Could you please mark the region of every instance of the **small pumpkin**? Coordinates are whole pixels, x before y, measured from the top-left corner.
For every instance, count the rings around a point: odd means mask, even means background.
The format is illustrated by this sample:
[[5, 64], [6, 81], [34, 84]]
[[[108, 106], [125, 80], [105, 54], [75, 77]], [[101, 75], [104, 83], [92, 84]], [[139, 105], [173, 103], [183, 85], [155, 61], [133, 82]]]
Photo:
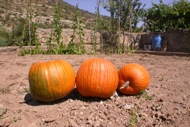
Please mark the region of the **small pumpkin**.
[[75, 83], [75, 74], [74, 70], [71, 65], [67, 62], [62, 60], [56, 60], [52, 61], [42, 62], [37, 62], [32, 65], [30, 69], [28, 77], [29, 81], [30, 92], [32, 97], [36, 100], [44, 102], [49, 102], [57, 100], [62, 98], [67, 95], [73, 90]]
[[110, 61], [100, 58], [92, 58], [83, 62], [79, 68], [76, 77], [76, 85], [78, 92], [82, 95], [86, 97], [91, 97], [108, 98], [113, 95], [114, 92], [116, 91], [118, 83], [118, 72], [116, 68]]
[[139, 93], [143, 90], [145, 90], [148, 86], [150, 82], [150, 78], [149, 74], [145, 68], [141, 65], [136, 63], [132, 63], [130, 64], [126, 64], [118, 71], [119, 79], [118, 90], [122, 93], [128, 95], [134, 95]]

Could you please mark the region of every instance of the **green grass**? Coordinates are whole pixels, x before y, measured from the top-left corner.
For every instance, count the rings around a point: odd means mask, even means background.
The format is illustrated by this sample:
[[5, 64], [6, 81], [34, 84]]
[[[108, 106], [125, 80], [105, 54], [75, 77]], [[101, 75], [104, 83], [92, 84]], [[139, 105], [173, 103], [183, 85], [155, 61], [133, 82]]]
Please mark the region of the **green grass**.
[[138, 113], [135, 111], [133, 111], [132, 110], [131, 115], [130, 121], [128, 125], [130, 127], [134, 127], [135, 125], [138, 121]]
[[154, 95], [150, 96], [148, 94], [146, 91], [147, 90], [143, 90], [140, 92], [141, 93], [136, 96], [138, 99], [143, 98], [145, 98], [145, 100], [153, 100], [151, 99], [155, 96]]

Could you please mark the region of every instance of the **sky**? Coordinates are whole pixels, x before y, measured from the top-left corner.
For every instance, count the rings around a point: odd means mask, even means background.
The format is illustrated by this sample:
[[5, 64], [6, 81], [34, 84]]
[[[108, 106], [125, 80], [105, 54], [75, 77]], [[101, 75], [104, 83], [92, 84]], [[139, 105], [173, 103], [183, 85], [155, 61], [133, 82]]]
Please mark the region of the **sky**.
[[[98, 0], [63, 0], [66, 2], [72, 5], [76, 6], [77, 3], [79, 3], [79, 8], [85, 10], [86, 10], [92, 13], [95, 13], [95, 7]], [[139, 0], [143, 3], [141, 4], [146, 4], [145, 8], [150, 8], [152, 4], [152, 2], [158, 4], [159, 2], [159, 0]], [[100, 8], [100, 12], [102, 16], [103, 15], [110, 16], [110, 13], [105, 10], [106, 9]], [[170, 4], [175, 0], [163, 0], [163, 3], [166, 4]], [[189, 1], [190, 1], [190, 0], [187, 0]]]

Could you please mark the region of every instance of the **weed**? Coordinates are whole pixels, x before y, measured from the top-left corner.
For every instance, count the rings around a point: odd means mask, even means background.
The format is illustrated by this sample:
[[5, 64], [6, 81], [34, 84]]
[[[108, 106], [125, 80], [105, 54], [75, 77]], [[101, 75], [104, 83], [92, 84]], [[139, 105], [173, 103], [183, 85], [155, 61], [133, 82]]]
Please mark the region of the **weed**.
[[[81, 13], [79, 9], [78, 10], [78, 5], [75, 7], [77, 7], [76, 14], [73, 20], [72, 26], [73, 30], [73, 33], [70, 38], [71, 38], [71, 42], [70, 40], [68, 47], [67, 48], [67, 53], [70, 54], [82, 54], [86, 53], [86, 51], [84, 43], [84, 37], [83, 39], [84, 35], [83, 26], [83, 21], [81, 17]], [[74, 42], [76, 39], [79, 40], [79, 43]]]
[[1, 117], [5, 114], [7, 113], [8, 109], [6, 108], [4, 109], [0, 109], [0, 117]]
[[152, 99], [154, 95], [150, 96], [148, 94], [146, 91], [147, 90], [143, 90], [140, 92], [141, 93], [136, 96], [138, 99], [143, 98], [145, 98], [147, 100], [152, 100]]
[[28, 88], [24, 88], [24, 92], [28, 94], [30, 94], [30, 89]]
[[18, 122], [16, 121], [21, 120], [21, 117], [15, 114], [14, 113], [13, 120], [14, 122]]
[[0, 88], [0, 95], [1, 93], [4, 94], [11, 92], [9, 91], [11, 90], [7, 87], [3, 88]]
[[127, 47], [127, 53], [129, 54], [133, 54], [135, 51], [133, 48], [129, 47]]
[[128, 125], [130, 127], [134, 127], [138, 120], [137, 121], [138, 115], [139, 114], [135, 111], [133, 111], [132, 110], [131, 115], [130, 121]]
[[62, 46], [63, 45], [61, 40], [62, 38], [61, 33], [62, 33], [61, 18], [61, 8], [60, 3], [56, 3], [56, 5], [54, 11], [54, 20], [53, 18], [54, 27], [53, 38], [54, 36], [56, 43], [59, 45], [57, 46]]

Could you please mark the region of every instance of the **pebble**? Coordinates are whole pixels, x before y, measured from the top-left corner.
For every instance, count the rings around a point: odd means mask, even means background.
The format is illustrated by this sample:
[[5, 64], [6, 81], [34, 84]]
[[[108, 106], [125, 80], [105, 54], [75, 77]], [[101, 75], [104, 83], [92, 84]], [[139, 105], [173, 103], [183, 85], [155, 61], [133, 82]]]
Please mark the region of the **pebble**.
[[126, 110], [129, 110], [133, 108], [134, 108], [134, 104], [126, 104], [122, 107]]

